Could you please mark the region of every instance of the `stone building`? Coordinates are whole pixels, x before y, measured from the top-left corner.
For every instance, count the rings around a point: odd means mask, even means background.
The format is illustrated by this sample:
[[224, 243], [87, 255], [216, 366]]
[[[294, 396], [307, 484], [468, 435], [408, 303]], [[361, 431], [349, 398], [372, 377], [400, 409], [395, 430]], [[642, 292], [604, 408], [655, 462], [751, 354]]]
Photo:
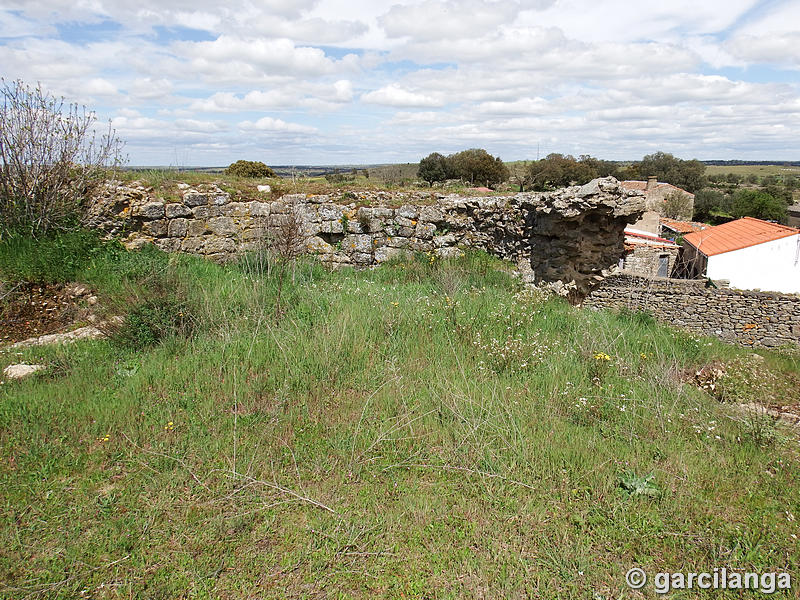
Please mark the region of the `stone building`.
[[683, 239], [684, 246], [683, 261], [687, 268], [689, 277], [705, 277], [715, 280], [728, 280], [731, 287], [743, 290], [756, 290], [800, 294], [800, 229], [747, 217], [736, 220], [686, 235]]
[[624, 273], [637, 276], [650, 278], [654, 277], [665, 278], [670, 277], [681, 247], [671, 241], [627, 226], [624, 231], [625, 235], [624, 245], [625, 255], [620, 261], [619, 266]]
[[656, 177], [652, 176], [645, 181], [632, 180], [619, 182], [624, 189], [643, 192], [645, 196], [645, 211], [641, 219], [632, 226], [636, 229], [655, 235], [660, 235], [660, 217], [665, 216], [665, 204], [669, 195], [674, 194], [681, 194], [685, 196], [686, 202], [679, 214], [675, 215], [678, 220], [689, 221], [693, 215], [694, 201], [695, 195], [668, 183], [658, 182]]

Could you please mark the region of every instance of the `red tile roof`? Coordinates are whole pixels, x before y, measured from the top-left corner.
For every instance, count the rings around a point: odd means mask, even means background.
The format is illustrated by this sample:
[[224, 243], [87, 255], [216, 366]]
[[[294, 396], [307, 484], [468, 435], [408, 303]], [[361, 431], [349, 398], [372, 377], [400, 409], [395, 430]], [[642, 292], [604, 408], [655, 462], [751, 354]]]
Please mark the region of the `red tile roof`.
[[772, 223], [749, 217], [740, 219], [692, 233], [686, 235], [683, 239], [707, 256], [711, 256], [741, 249], [790, 236], [800, 234], [800, 229]]
[[[625, 242], [635, 243], [635, 238], [646, 240], [667, 245], [675, 245], [672, 241], [658, 236], [653, 235], [630, 230], [626, 228], [624, 234], [626, 238]], [[628, 238], [634, 238], [629, 240]]]
[[687, 233], [704, 230], [711, 226], [705, 223], [688, 221], [681, 221], [664, 217], [660, 217], [660, 222], [662, 225], [678, 233]]

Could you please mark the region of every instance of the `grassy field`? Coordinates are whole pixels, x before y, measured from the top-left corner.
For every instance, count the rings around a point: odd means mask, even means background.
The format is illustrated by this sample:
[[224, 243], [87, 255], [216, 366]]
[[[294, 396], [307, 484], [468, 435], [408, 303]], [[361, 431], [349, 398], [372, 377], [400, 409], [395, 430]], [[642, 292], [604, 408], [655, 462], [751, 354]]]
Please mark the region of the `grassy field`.
[[752, 174], [762, 177], [771, 175], [780, 176], [791, 175], [800, 176], [800, 166], [771, 165], [707, 165], [705, 173], [708, 176], [712, 175], [733, 173], [745, 177]]
[[[14, 362], [44, 363], [49, 370], [28, 380], [0, 384], [0, 598], [604, 598], [656, 597], [628, 591], [623, 575], [634, 565], [653, 572], [711, 570], [715, 567], [800, 573], [800, 475], [796, 434], [759, 415], [742, 413], [735, 402], [784, 403], [796, 399], [800, 360], [796, 354], [753, 352], [668, 329], [639, 314], [586, 311], [522, 290], [505, 264], [478, 253], [447, 262], [426, 256], [368, 271], [329, 271], [313, 263], [286, 264], [260, 253], [224, 267], [187, 256], [167, 256], [150, 248], [131, 254], [81, 235], [48, 242], [7, 241], [0, 246], [0, 280], [77, 280], [92, 286], [107, 314], [127, 314], [108, 340], [0, 353], [0, 368]], [[713, 397], [691, 382], [697, 368], [723, 364], [738, 375], [719, 381]], [[736, 593], [719, 591], [714, 598], [739, 598]]]

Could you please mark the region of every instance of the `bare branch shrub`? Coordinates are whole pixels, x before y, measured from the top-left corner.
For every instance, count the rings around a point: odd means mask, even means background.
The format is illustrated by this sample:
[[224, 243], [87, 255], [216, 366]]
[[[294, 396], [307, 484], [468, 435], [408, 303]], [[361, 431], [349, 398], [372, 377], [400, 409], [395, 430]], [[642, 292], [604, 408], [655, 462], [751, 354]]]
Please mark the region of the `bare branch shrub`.
[[666, 195], [664, 199], [663, 213], [665, 217], [676, 219], [691, 219], [692, 215], [693, 203], [688, 195], [678, 190], [674, 190]]
[[304, 249], [305, 236], [303, 228], [303, 218], [295, 203], [288, 205], [286, 214], [277, 214], [271, 215], [269, 248], [274, 257], [277, 268], [278, 286], [275, 304], [275, 317], [276, 321], [280, 320], [283, 310], [281, 303], [284, 285], [287, 272], [291, 270], [293, 284], [295, 282], [296, 261]]
[[78, 222], [87, 199], [95, 188], [107, 178], [108, 168], [120, 165], [122, 145], [110, 125], [104, 134], [98, 136], [95, 113], [75, 104], [68, 104], [37, 87], [31, 87], [19, 80], [10, 82], [0, 78], [2, 98], [0, 120], [0, 236], [16, 231], [38, 236], [53, 230], [64, 229]]

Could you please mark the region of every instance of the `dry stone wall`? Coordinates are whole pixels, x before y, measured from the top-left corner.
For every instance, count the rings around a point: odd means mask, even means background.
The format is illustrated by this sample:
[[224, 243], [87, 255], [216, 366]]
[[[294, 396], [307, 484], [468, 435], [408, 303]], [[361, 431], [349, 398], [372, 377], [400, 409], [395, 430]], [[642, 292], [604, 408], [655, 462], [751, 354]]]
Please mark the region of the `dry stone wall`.
[[607, 277], [584, 301], [584, 306], [603, 308], [626, 308], [648, 312], [665, 323], [702, 334], [716, 336], [724, 340], [749, 346], [764, 347], [777, 347], [785, 345], [800, 345], [800, 296], [726, 289], [707, 288], [704, 281], [665, 279], [652, 279], [622, 275]]
[[350, 196], [347, 205], [325, 195], [286, 195], [278, 199], [235, 201], [230, 194], [213, 185], [192, 188], [182, 183], [180, 197], [170, 200], [156, 198], [151, 190], [137, 186], [107, 186], [90, 207], [88, 225], [122, 237], [126, 246], [134, 249], [150, 242], [167, 252], [186, 252], [220, 260], [274, 241], [285, 233], [287, 223], [297, 223], [303, 249], [328, 263], [367, 267], [416, 252], [428, 252], [444, 257], [458, 254], [463, 247], [479, 248], [519, 264], [530, 280], [552, 282], [579, 295], [584, 295], [623, 254], [624, 225], [637, 219], [645, 208], [642, 192], [625, 190], [614, 178], [602, 178], [587, 184], [546, 193], [523, 193], [506, 196], [469, 197], [440, 194], [419, 194], [397, 207], [398, 198], [382, 193], [368, 197]]

